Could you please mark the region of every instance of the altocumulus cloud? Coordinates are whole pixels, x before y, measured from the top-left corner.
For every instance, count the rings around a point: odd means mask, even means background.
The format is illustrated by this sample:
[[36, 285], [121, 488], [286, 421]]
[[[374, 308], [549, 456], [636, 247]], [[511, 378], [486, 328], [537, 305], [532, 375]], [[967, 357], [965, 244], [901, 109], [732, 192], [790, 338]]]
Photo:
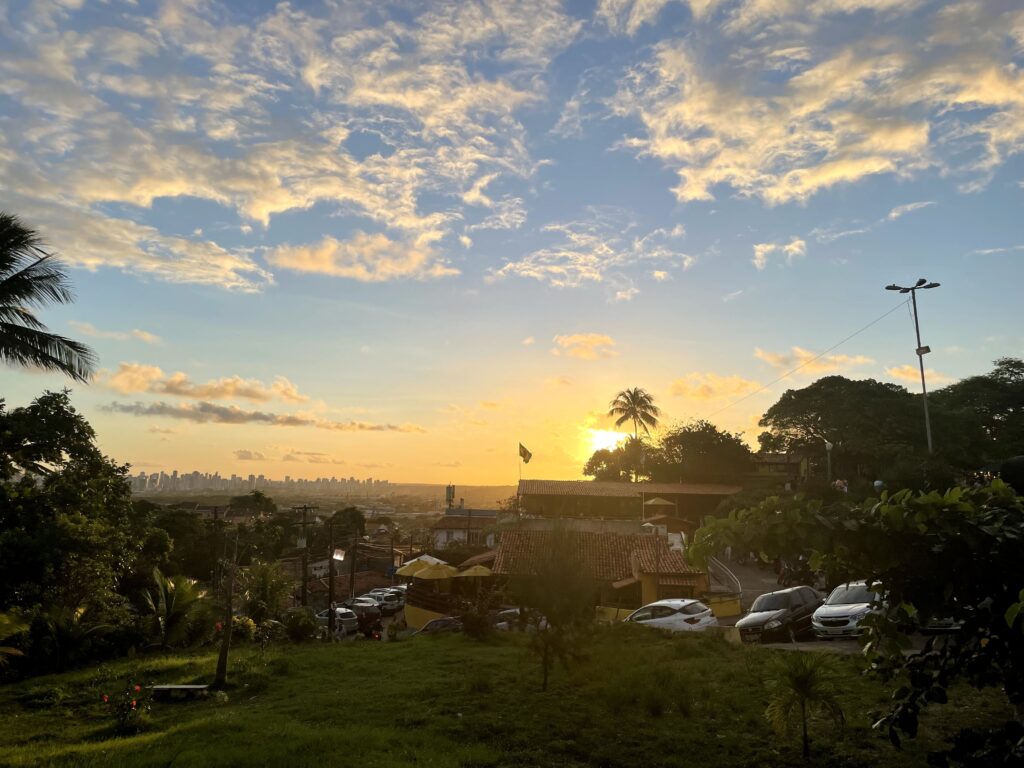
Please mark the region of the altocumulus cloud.
[[270, 251], [267, 258], [272, 265], [296, 271], [348, 278], [363, 282], [379, 282], [397, 279], [430, 279], [457, 275], [460, 271], [448, 265], [438, 255], [430, 243], [437, 238], [436, 234], [423, 235], [410, 242], [392, 240], [387, 235], [357, 232], [348, 240], [342, 242], [330, 236], [315, 244], [294, 246], [281, 246]]
[[[771, 205], [805, 201], [821, 191], [883, 173], [906, 177], [930, 167], [968, 179], [961, 188], [974, 190], [987, 183], [995, 169], [1024, 146], [1024, 73], [1012, 62], [1024, 29], [1024, 14], [1014, 2], [961, 2], [932, 10], [919, 0], [688, 0], [695, 20], [688, 35], [656, 43], [649, 58], [631, 68], [611, 102], [614, 114], [638, 120], [642, 130], [622, 143], [639, 154], [655, 157], [678, 174], [677, 199], [684, 201], [713, 199], [719, 185], [744, 196], [757, 197]], [[602, 0], [598, 11], [613, 32], [634, 34], [645, 24], [653, 24], [667, 0]]]
[[616, 343], [614, 339], [606, 334], [594, 333], [575, 333], [577, 334], [558, 335], [553, 338], [554, 346], [551, 351], [553, 355], [565, 355], [585, 360], [593, 360], [610, 358], [615, 356], [619, 353], [614, 349]]
[[802, 372], [809, 374], [821, 374], [838, 372], [874, 363], [874, 359], [861, 355], [831, 354], [818, 357], [814, 352], [794, 345], [789, 353], [773, 353], [759, 348], [755, 349], [755, 357], [760, 360], [779, 370], [787, 370], [799, 367]]
[[[271, 228], [274, 215], [325, 204], [330, 210], [397, 233], [397, 246], [384, 245], [373, 252], [389, 261], [378, 269], [342, 248], [331, 248], [325, 265], [335, 274], [368, 280], [451, 274], [423, 245], [476, 222], [490, 228], [520, 227], [527, 213], [508, 184], [525, 186], [538, 166], [516, 111], [545, 100], [545, 70], [576, 38], [584, 22], [564, 12], [558, 0], [530, 0], [513, 4], [465, 1], [420, 4], [392, 16], [373, 4], [279, 4], [233, 15], [207, 3], [128, 4], [111, 13], [89, 13], [76, 3], [11, 9], [0, 28], [0, 94], [11, 106], [18, 128], [0, 133], [0, 177], [12, 181], [6, 203], [40, 228], [71, 263], [91, 269], [110, 267], [174, 282], [206, 283], [243, 291], [259, 291], [274, 280], [245, 247], [223, 247], [196, 228], [190, 238], [165, 234], [136, 212], [157, 200], [188, 196], [220, 205], [238, 215], [240, 231], [251, 232], [253, 222]], [[352, 150], [347, 141], [355, 134], [374, 137], [386, 150], [368, 153]], [[310, 264], [299, 253], [277, 253], [290, 269]]]
[[756, 381], [743, 378], [739, 376], [723, 376], [713, 373], [698, 373], [689, 374], [673, 381], [670, 386], [670, 394], [696, 400], [712, 400], [745, 395], [753, 392], [760, 388], [760, 384]]
[[149, 403], [130, 403], [114, 402], [101, 408], [107, 412], [143, 416], [165, 417], [201, 423], [242, 424], [263, 424], [272, 426], [313, 427], [324, 430], [342, 432], [383, 432], [424, 433], [426, 429], [414, 424], [383, 424], [355, 421], [334, 421], [305, 415], [244, 410], [236, 406], [226, 406], [205, 402], [190, 404], [171, 404], [163, 402]]
[[114, 373], [101, 373], [97, 382], [124, 395], [144, 392], [196, 399], [217, 400], [242, 399], [258, 402], [264, 402], [276, 399], [291, 402], [307, 402], [309, 397], [299, 392], [297, 386], [285, 377], [279, 375], [270, 385], [255, 379], [244, 379], [238, 376], [225, 377], [200, 383], [194, 381], [186, 374], [182, 372], [167, 374], [157, 366], [134, 363], [121, 363]]

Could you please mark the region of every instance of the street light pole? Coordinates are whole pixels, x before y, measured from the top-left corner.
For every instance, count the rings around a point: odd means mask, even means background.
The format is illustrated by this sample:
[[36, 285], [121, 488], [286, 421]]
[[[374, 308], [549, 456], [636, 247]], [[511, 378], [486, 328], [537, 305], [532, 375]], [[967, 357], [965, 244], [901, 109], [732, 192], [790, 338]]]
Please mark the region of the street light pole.
[[919, 359], [919, 365], [922, 389], [928, 453], [933, 455], [933, 442], [928, 404], [924, 360], [924, 355], [930, 352], [930, 347], [922, 345], [919, 324], [916, 296], [916, 291], [922, 289], [931, 289], [941, 286], [936, 282], [929, 282], [924, 278], [920, 278], [913, 287], [905, 287], [892, 284], [886, 286], [886, 290], [898, 291], [903, 294], [907, 293], [911, 294], [914, 321], [917, 346], [916, 353]]

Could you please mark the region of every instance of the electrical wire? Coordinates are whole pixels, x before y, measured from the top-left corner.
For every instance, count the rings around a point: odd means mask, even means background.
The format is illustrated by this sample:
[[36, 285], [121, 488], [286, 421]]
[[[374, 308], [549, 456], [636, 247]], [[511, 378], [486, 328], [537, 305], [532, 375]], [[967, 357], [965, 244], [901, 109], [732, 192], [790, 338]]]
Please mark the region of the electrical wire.
[[817, 355], [807, 360], [796, 367], [784, 373], [777, 378], [742, 397], [728, 404], [708, 415], [705, 419], [710, 420], [719, 414], [766, 390], [795, 373], [813, 363], [873, 326], [910, 302], [909, 299], [902, 302], [843, 339]]

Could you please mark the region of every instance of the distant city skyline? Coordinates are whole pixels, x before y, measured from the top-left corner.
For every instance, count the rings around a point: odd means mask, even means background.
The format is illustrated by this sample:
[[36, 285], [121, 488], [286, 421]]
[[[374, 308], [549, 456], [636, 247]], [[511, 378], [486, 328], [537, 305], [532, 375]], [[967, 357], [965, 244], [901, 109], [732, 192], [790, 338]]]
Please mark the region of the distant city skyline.
[[370, 477], [359, 479], [353, 476], [346, 478], [331, 477], [293, 478], [287, 475], [283, 478], [277, 479], [254, 473], [242, 476], [232, 472], [231, 476], [195, 470], [184, 472], [175, 469], [168, 471], [148, 472], [142, 471], [130, 476], [132, 493], [171, 493], [209, 490], [242, 493], [258, 490], [318, 490], [344, 492], [362, 492], [386, 489], [391, 485], [388, 480]]
[[[103, 452], [140, 470], [187, 466], [247, 475], [313, 477], [329, 472], [431, 483], [514, 484], [520, 470], [517, 445], [529, 447], [533, 477], [578, 478], [590, 453], [619, 439], [606, 409], [619, 390], [643, 386], [663, 410], [665, 425], [705, 417], [756, 445], [759, 417], [786, 391], [832, 373], [920, 387], [910, 311], [884, 286], [926, 278], [943, 284], [918, 302], [930, 389], [989, 370], [995, 358], [1024, 351], [1019, 294], [1024, 278], [1024, 15], [1019, 0], [809, 0], [805, 3], [756, 0], [442, 0], [426, 3], [90, 3], [13, 1], [0, 5], [0, 208], [16, 214], [65, 260], [78, 300], [39, 313], [50, 330], [94, 346], [102, 369], [90, 385], [71, 385], [73, 403], [95, 427]], [[70, 384], [58, 375], [4, 367], [0, 387], [9, 408]]]

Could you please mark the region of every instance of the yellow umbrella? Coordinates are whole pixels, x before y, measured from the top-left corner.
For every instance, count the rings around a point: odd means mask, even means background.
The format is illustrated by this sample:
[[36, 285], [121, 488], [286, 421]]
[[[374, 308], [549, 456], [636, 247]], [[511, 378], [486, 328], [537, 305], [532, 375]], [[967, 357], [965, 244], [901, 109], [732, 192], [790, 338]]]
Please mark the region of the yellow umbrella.
[[489, 577], [493, 575], [491, 570], [485, 566], [478, 564], [463, 571], [461, 571], [454, 575], [456, 577]]
[[429, 567], [428, 563], [422, 560], [413, 560], [403, 566], [396, 571], [396, 575], [401, 576], [412, 576], [421, 571]]
[[457, 569], [447, 564], [438, 563], [426, 567], [413, 574], [414, 578], [418, 579], [437, 580], [450, 578], [458, 573]]

